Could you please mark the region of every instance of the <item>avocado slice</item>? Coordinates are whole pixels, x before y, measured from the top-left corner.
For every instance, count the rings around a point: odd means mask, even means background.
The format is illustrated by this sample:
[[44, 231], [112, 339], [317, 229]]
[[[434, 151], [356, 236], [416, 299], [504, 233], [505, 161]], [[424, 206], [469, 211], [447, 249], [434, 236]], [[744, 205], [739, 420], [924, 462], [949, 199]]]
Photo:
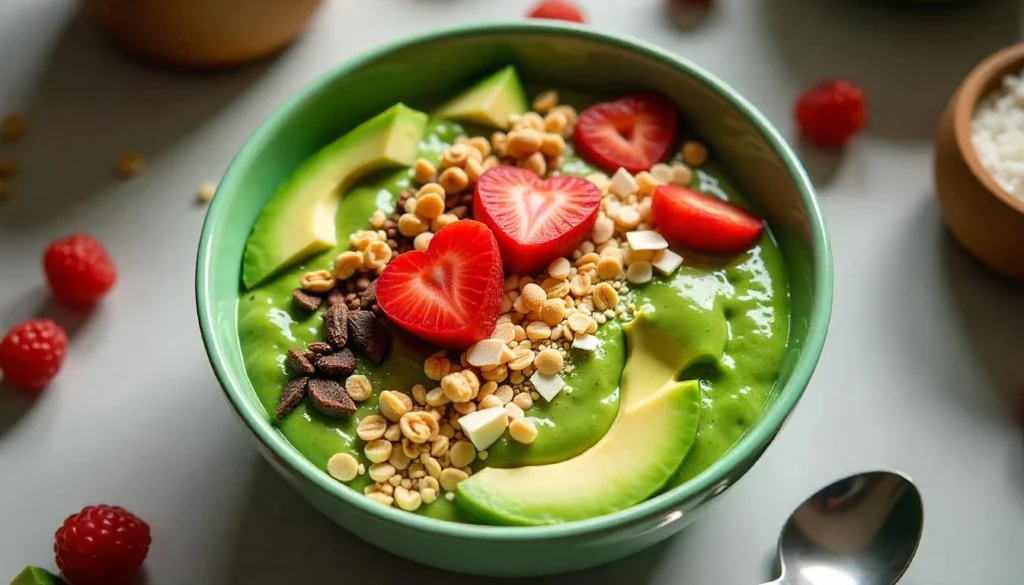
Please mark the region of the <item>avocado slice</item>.
[[671, 382], [646, 399], [623, 407], [607, 434], [595, 445], [577, 457], [555, 464], [504, 469], [486, 468], [458, 484], [455, 502], [465, 511], [485, 522], [504, 525], [546, 525], [586, 519], [621, 510], [641, 502], [660, 490], [671, 478], [684, 459], [695, 441], [700, 412], [701, 392], [697, 381]]
[[518, 75], [514, 67], [510, 65], [493, 74], [439, 107], [435, 114], [436, 117], [476, 123], [496, 128], [505, 129], [509, 128], [511, 115], [522, 115], [528, 111], [528, 101]]
[[51, 573], [41, 568], [29, 566], [24, 569], [19, 575], [14, 578], [10, 585], [62, 585], [62, 581]]
[[335, 223], [339, 202], [344, 190], [364, 175], [388, 167], [413, 165], [427, 124], [427, 115], [401, 104], [397, 104], [352, 130], [322, 149], [302, 164], [285, 183], [280, 186], [262, 211], [247, 242], [243, 260], [243, 284], [247, 290], [255, 287], [280, 271], [314, 254], [333, 248], [337, 243]]

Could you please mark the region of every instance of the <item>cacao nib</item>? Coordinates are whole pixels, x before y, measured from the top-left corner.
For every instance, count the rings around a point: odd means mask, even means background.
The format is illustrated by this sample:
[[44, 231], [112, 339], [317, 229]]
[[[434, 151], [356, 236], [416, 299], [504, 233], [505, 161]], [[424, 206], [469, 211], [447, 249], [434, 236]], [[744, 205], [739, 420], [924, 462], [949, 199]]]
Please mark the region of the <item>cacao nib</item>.
[[328, 294], [327, 299], [328, 305], [331, 306], [344, 302], [344, 294], [340, 290], [334, 289]]
[[315, 312], [321, 306], [323, 299], [300, 289], [295, 289], [293, 292], [293, 300], [297, 306], [307, 312]]
[[356, 365], [356, 360], [354, 355], [350, 349], [342, 349], [341, 351], [331, 354], [323, 355], [318, 358], [316, 362], [316, 368], [322, 373], [332, 377], [344, 378], [350, 375], [354, 372]]
[[349, 313], [348, 321], [350, 338], [353, 346], [364, 354], [374, 365], [380, 365], [386, 356], [389, 348], [390, 342], [388, 331], [372, 311], [357, 311]]
[[289, 380], [285, 386], [280, 397], [276, 411], [276, 416], [277, 420], [282, 420], [296, 408], [306, 395], [309, 378], [305, 376], [301, 376]]
[[313, 379], [308, 381], [308, 396], [311, 404], [319, 411], [327, 416], [338, 417], [355, 412], [357, 406], [341, 385], [333, 380]]
[[333, 348], [328, 343], [322, 342], [313, 342], [308, 345], [307, 349], [315, 354], [323, 354], [332, 352]]
[[307, 358], [301, 350], [295, 349], [289, 349], [286, 356], [286, 361], [289, 366], [297, 372], [303, 374], [312, 374], [315, 370], [312, 363]]
[[323, 318], [324, 326], [324, 334], [327, 342], [336, 348], [342, 348], [346, 345], [348, 336], [347, 316], [349, 312], [343, 301], [331, 306], [324, 314]]

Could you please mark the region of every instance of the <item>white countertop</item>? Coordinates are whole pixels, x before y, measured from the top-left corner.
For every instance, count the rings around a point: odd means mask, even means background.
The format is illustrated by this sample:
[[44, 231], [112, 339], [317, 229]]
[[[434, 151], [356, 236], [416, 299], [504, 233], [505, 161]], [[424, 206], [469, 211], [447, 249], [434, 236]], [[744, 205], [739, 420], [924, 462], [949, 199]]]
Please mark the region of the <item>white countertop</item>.
[[[70, 326], [72, 347], [60, 377], [34, 403], [0, 386], [0, 583], [29, 563], [53, 568], [52, 535], [65, 516], [92, 502], [125, 505], [150, 523], [154, 536], [145, 582], [164, 585], [320, 583], [483, 583], [480, 579], [448, 575], [392, 557], [337, 528], [300, 499], [259, 457], [250, 438], [220, 394], [199, 339], [193, 293], [194, 256], [205, 208], [194, 201], [198, 184], [217, 180], [247, 136], [288, 95], [331, 66], [390, 39], [448, 24], [519, 17], [531, 0], [329, 0], [304, 38], [275, 59], [219, 75], [187, 75], [146, 68], [112, 50], [77, 16], [70, 0], [2, 0], [0, 4], [0, 111], [27, 109], [33, 126], [11, 152], [22, 162], [9, 202], [0, 205], [0, 331], [41, 310]], [[926, 529], [916, 561], [902, 583], [916, 585], [1024, 583], [1024, 437], [1013, 416], [1014, 397], [1024, 393], [1024, 287], [991, 276], [958, 249], [944, 230], [933, 198], [931, 137], [943, 103], [972, 65], [993, 50], [1021, 39], [1021, 3], [1012, 1], [953, 11], [911, 12], [819, 0], [722, 0], [702, 27], [680, 32], [665, 21], [660, 0], [581, 0], [594, 26], [642, 37], [686, 56], [711, 70], [751, 99], [789, 136], [791, 100], [802, 87], [823, 77], [848, 76], [865, 86], [873, 107], [870, 128], [841, 156], [805, 153], [834, 241], [836, 295], [831, 330], [818, 371], [790, 422], [754, 468], [707, 515], [667, 543], [606, 567], [541, 582], [751, 585], [770, 580], [776, 535], [794, 505], [820, 486], [842, 475], [870, 468], [896, 468], [913, 476], [925, 496]], [[107, 243], [121, 271], [118, 287], [100, 309], [85, 317], [70, 315], [48, 303], [39, 264], [47, 242], [72, 231], [89, 231]], [[126, 182], [112, 177], [112, 161], [121, 150], [140, 150], [148, 159], [145, 174]]]

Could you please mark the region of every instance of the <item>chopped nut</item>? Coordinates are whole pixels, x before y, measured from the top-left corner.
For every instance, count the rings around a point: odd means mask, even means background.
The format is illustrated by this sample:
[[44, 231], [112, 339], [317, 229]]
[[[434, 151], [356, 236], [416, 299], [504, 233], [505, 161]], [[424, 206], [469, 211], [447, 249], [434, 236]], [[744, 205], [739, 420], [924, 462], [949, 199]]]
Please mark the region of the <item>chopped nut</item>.
[[396, 469], [389, 462], [372, 463], [368, 471], [369, 476], [373, 481], [382, 483], [387, 481], [396, 474]]
[[371, 216], [370, 222], [371, 226], [375, 229], [383, 229], [387, 220], [387, 216], [383, 211], [378, 209], [379, 210], [375, 210]]
[[529, 128], [518, 130], [514, 130], [508, 134], [507, 139], [506, 152], [508, 156], [519, 159], [525, 158], [538, 151], [542, 142], [542, 134], [537, 130]]
[[546, 114], [554, 107], [558, 105], [559, 97], [557, 91], [553, 90], [547, 90], [537, 95], [532, 104], [532, 109], [540, 114]]
[[[393, 445], [389, 440], [382, 439], [368, 441], [364, 447], [364, 455], [373, 463], [381, 463], [390, 459], [393, 453]], [[393, 463], [391, 464], [398, 469], [402, 469]]]
[[568, 322], [570, 329], [577, 333], [585, 333], [590, 329], [590, 324], [593, 320], [591, 317], [581, 312], [576, 311], [569, 315]]
[[441, 387], [446, 397], [454, 403], [466, 402], [475, 398], [479, 390], [479, 381], [473, 372], [468, 370], [449, 374], [441, 379]]
[[346, 381], [346, 390], [349, 395], [354, 401], [359, 402], [367, 400], [372, 394], [372, 386], [369, 380], [365, 375], [350, 375]]
[[454, 403], [453, 406], [454, 409], [458, 414], [463, 415], [468, 414], [477, 410], [477, 404], [474, 402], [462, 402]]
[[325, 293], [329, 291], [335, 287], [336, 281], [333, 275], [329, 272], [324, 270], [305, 272], [300, 281], [300, 285], [302, 289], [310, 292]]
[[514, 391], [511, 386], [506, 384], [498, 387], [496, 390], [494, 395], [500, 399], [503, 405], [509, 403], [513, 398]]
[[440, 352], [441, 355], [435, 354], [425, 360], [424, 365], [424, 372], [428, 379], [438, 381], [449, 374], [451, 366], [451, 362], [444, 356], [444, 352]]
[[[410, 458], [406, 456], [402, 449], [393, 449], [390, 457], [386, 460], [399, 471], [408, 469], [411, 463]], [[397, 428], [399, 425], [393, 425]]]
[[404, 436], [414, 443], [419, 444], [425, 443], [437, 437], [439, 432], [439, 424], [436, 418], [428, 413], [420, 411], [421, 412], [409, 412], [403, 415], [400, 420], [400, 427]]
[[661, 182], [648, 172], [644, 171], [637, 174], [635, 177], [638, 187], [637, 194], [643, 196], [651, 195]]
[[410, 490], [403, 487], [396, 488], [394, 497], [396, 505], [400, 508], [407, 511], [415, 511], [422, 505], [422, 497], [418, 491]]
[[330, 458], [327, 463], [327, 470], [330, 475], [337, 480], [343, 482], [349, 482], [357, 476], [359, 464], [357, 460], [351, 455], [347, 453], [337, 453]]
[[366, 443], [384, 437], [386, 431], [389, 425], [384, 417], [375, 414], [364, 417], [359, 423], [357, 427], [357, 436]]
[[564, 138], [558, 133], [549, 132], [543, 135], [540, 151], [544, 156], [553, 158], [561, 156], [565, 150], [566, 144]]
[[556, 133], [564, 136], [568, 123], [566, 116], [563, 112], [556, 111], [548, 113], [545, 119], [545, 131], [552, 133]]
[[513, 402], [510, 402], [505, 405], [505, 409], [508, 416], [511, 421], [523, 418], [525, 415], [524, 411], [518, 405]]
[[[197, 197], [200, 203], [209, 204], [215, 196], [217, 185], [210, 182], [204, 182], [199, 187], [197, 191]], [[2, 159], [0, 159], [0, 177], [3, 177]]]
[[586, 274], [578, 274], [570, 281], [570, 289], [573, 295], [579, 297], [583, 297], [590, 291], [592, 282], [591, 278]]
[[363, 266], [369, 270], [375, 270], [386, 265], [392, 259], [392, 251], [386, 242], [380, 241], [375, 241], [367, 246], [363, 255]]
[[131, 177], [140, 173], [144, 165], [144, 160], [142, 156], [135, 152], [127, 152], [120, 155], [116, 160], [115, 167], [117, 174], [123, 177]]
[[[550, 327], [556, 326], [563, 320], [565, 312], [565, 303], [559, 299], [548, 299], [543, 305], [541, 309], [541, 316], [545, 323]], [[549, 329], [548, 337], [554, 332]], [[527, 334], [529, 337], [529, 330]]]
[[378, 407], [382, 415], [390, 421], [397, 422], [412, 408], [412, 400], [406, 395], [396, 391], [386, 390], [380, 394]]
[[401, 440], [401, 431], [399, 423], [389, 424], [384, 433], [383, 438], [393, 443]]
[[485, 171], [485, 169], [482, 162], [479, 162], [475, 159], [469, 159], [466, 164], [465, 169], [468, 181], [471, 183], [475, 183], [479, 181], [480, 177]]
[[657, 163], [651, 167], [650, 173], [654, 179], [661, 183], [669, 183], [673, 182], [673, 171], [671, 166], [663, 163]]
[[426, 402], [428, 406], [437, 407], [442, 406], [450, 402], [448, 398], [444, 393], [442, 388], [438, 387], [427, 392], [426, 397]]
[[616, 223], [626, 229], [634, 229], [640, 222], [640, 215], [636, 208], [626, 205], [624, 205], [619, 208], [615, 218]]
[[[469, 159], [470, 154], [476, 150], [465, 144], [457, 144], [442, 151], [441, 160], [440, 160], [442, 168], [446, 169], [454, 167], [463, 168]], [[480, 154], [477, 150], [475, 155], [479, 156]]]
[[534, 354], [530, 349], [519, 347], [513, 350], [514, 356], [512, 360], [506, 364], [507, 368], [515, 371], [522, 370], [532, 365], [534, 358]]
[[485, 380], [496, 382], [503, 382], [508, 376], [508, 368], [506, 364], [501, 364], [491, 368], [483, 368], [480, 373]]
[[466, 189], [469, 183], [469, 177], [463, 169], [456, 167], [451, 167], [442, 172], [438, 181], [448, 195], [460, 193]]
[[547, 293], [542, 287], [534, 283], [530, 283], [525, 285], [519, 298], [521, 298], [524, 306], [528, 312], [540, 309], [547, 298]]
[[476, 457], [476, 450], [472, 443], [466, 440], [460, 440], [453, 444], [449, 450], [449, 458], [453, 467], [460, 468], [470, 465]]
[[603, 280], [610, 280], [617, 279], [622, 276], [624, 268], [622, 262], [621, 257], [609, 256], [601, 258], [597, 265], [597, 275]]
[[298, 405], [306, 396], [309, 378], [302, 376], [291, 379], [285, 386], [280, 397], [276, 410], [276, 416], [277, 420], [282, 420], [295, 409]]
[[[592, 297], [593, 303], [596, 309], [603, 311], [614, 308], [618, 303], [618, 293], [611, 285], [606, 282], [602, 282], [595, 286], [593, 290]], [[621, 267], [620, 272], [621, 275]]]
[[681, 154], [684, 162], [691, 167], [699, 167], [705, 164], [708, 158], [708, 149], [701, 143], [694, 141], [686, 141], [681, 150]]
[[429, 193], [416, 200], [415, 214], [422, 218], [429, 219], [434, 219], [444, 213], [445, 207], [445, 200], [442, 195], [435, 193]]
[[507, 344], [508, 343], [514, 340], [515, 334], [515, 327], [513, 324], [506, 322], [497, 325], [491, 335], [491, 339], [498, 339]]
[[524, 411], [529, 410], [533, 405], [533, 400], [529, 394], [524, 392], [517, 395], [513, 398], [512, 402], [517, 406]]
[[549, 338], [551, 333], [550, 325], [543, 321], [532, 321], [526, 328], [527, 337], [531, 340], [535, 341]]
[[412, 238], [427, 230], [428, 226], [423, 220], [413, 213], [404, 213], [399, 217], [398, 224], [399, 233], [405, 237]]
[[458, 484], [469, 477], [467, 473], [458, 469], [452, 468], [448, 468], [441, 472], [439, 480], [441, 487], [447, 491], [452, 492], [456, 490]]
[[530, 444], [536, 439], [538, 432], [533, 422], [525, 418], [519, 418], [513, 420], [509, 426], [509, 435], [516, 441], [525, 444]]
[[672, 174], [670, 183], [683, 186], [689, 186], [692, 181], [692, 172], [690, 168], [683, 164], [676, 164], [671, 167]]
[[431, 441], [430, 454], [434, 457], [443, 457], [448, 452], [449, 446], [449, 438], [444, 435], [440, 435]]
[[554, 375], [561, 371], [564, 364], [562, 355], [556, 350], [548, 348], [539, 352], [534, 360], [534, 365], [535, 369], [545, 375]]
[[544, 176], [547, 172], [547, 162], [544, 156], [541, 152], [536, 152], [526, 157], [521, 159], [517, 162], [517, 166], [530, 171], [539, 176]]
[[651, 262], [644, 260], [631, 263], [626, 272], [626, 280], [633, 284], [640, 284], [648, 282], [652, 279], [653, 275]]
[[334, 262], [333, 273], [334, 277], [339, 280], [346, 280], [354, 275], [358, 269], [362, 267], [363, 263], [363, 254], [350, 250], [343, 253], [336, 257]]
[[495, 407], [503, 406], [502, 400], [493, 394], [482, 399], [479, 404], [479, 409], [483, 409]]
[[436, 173], [436, 169], [434, 165], [425, 159], [418, 159], [415, 164], [414, 171], [414, 177], [417, 183], [423, 184], [434, 180]]

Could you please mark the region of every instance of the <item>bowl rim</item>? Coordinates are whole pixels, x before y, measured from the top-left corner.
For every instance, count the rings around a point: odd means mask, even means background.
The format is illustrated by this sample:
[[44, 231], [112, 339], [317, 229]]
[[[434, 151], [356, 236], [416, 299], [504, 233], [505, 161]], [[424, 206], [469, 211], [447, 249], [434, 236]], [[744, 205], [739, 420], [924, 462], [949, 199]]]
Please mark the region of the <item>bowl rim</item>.
[[1018, 72], [1024, 69], [1024, 43], [1017, 43], [997, 51], [976, 65], [963, 81], [957, 93], [953, 114], [953, 132], [957, 146], [968, 168], [977, 181], [992, 195], [1020, 214], [1024, 215], [1024, 198], [1020, 198], [1010, 193], [1003, 188], [981, 162], [973, 143], [972, 136], [973, 116], [981, 99], [989, 93], [998, 79], [1011, 66]]
[[247, 399], [249, 383], [234, 380], [224, 368], [225, 351], [213, 333], [217, 323], [211, 310], [210, 271], [216, 239], [212, 228], [228, 210], [223, 198], [215, 197], [208, 211], [201, 235], [197, 259], [196, 292], [200, 329], [212, 367], [228, 401], [264, 447], [282, 463], [315, 488], [366, 514], [376, 516], [401, 527], [449, 538], [512, 542], [560, 539], [622, 528], [672, 510], [684, 501], [722, 485], [732, 471], [763, 450], [780, 429], [802, 395], [819, 360], [830, 320], [833, 294], [833, 260], [825, 223], [816, 199], [812, 182], [790, 146], [765, 116], [735, 90], [696, 64], [644, 41], [575, 24], [536, 20], [463, 25], [400, 38], [347, 60], [302, 87], [260, 124], [236, 155], [224, 175], [218, 191], [235, 192], [247, 168], [251, 166], [256, 155], [309, 99], [343, 76], [390, 53], [418, 45], [465, 36], [518, 33], [555, 34], [612, 45], [662, 63], [706, 85], [738, 110], [760, 133], [792, 177], [807, 212], [813, 251], [814, 297], [804, 345], [787, 384], [782, 388], [773, 404], [762, 412], [759, 419], [724, 456], [686, 483], [626, 509], [599, 517], [548, 526], [500, 526], [476, 525], [430, 518], [378, 504], [330, 477], [304, 457], [268, 420], [265, 409]]

